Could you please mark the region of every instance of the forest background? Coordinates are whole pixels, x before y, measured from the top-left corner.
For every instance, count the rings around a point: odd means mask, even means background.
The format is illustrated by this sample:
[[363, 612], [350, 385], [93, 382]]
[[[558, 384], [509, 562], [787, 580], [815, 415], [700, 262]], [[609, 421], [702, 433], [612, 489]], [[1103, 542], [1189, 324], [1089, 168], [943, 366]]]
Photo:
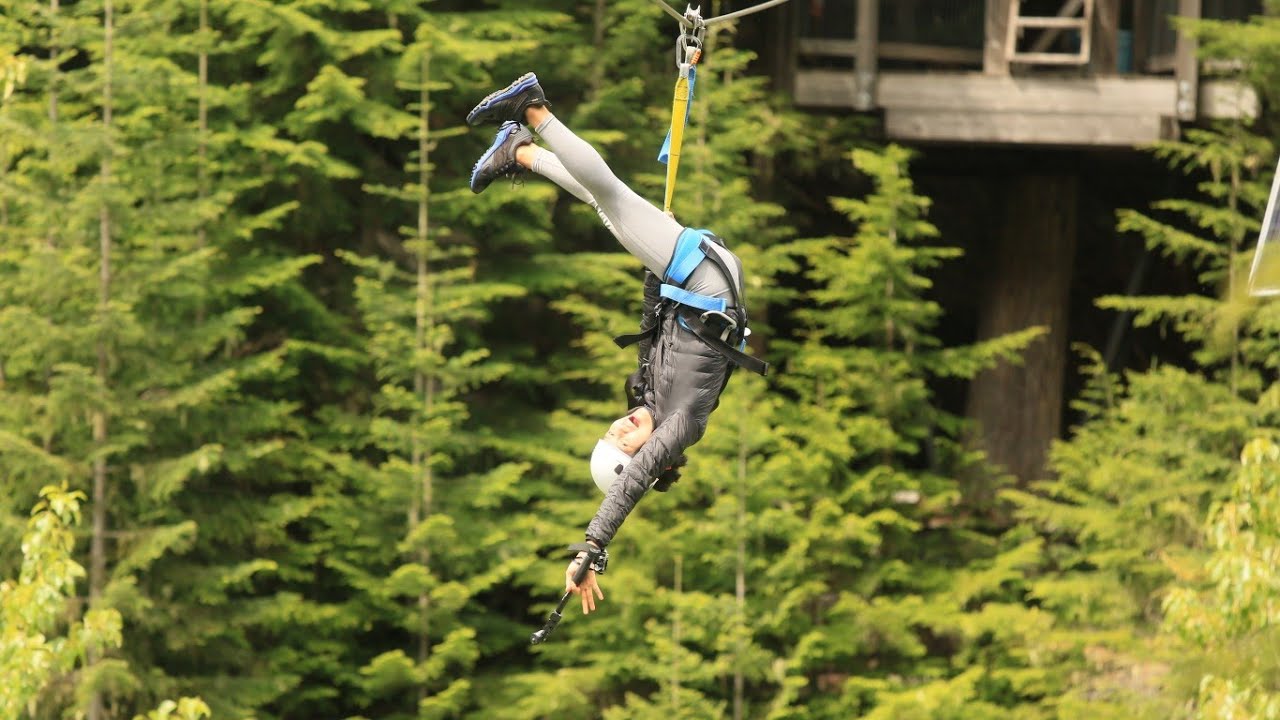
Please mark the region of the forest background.
[[1187, 295], [1101, 298], [1099, 305], [1176, 339], [1177, 352], [1117, 373], [1087, 347], [1074, 427], [1054, 449], [1045, 479], [1020, 485], [988, 466], [967, 440], [965, 421], [937, 395], [1035, 342], [1039, 329], [959, 347], [937, 338], [948, 312], [932, 295], [932, 276], [962, 253], [935, 228], [911, 179], [911, 155], [853, 116], [801, 114], [767, 86], [734, 24], [711, 32], [686, 145], [676, 213], [725, 237], [751, 271], [752, 350], [775, 366], [767, 380], [738, 372], [676, 487], [646, 498], [615, 540], [600, 613], [569, 616], [547, 645], [527, 645], [562, 588], [563, 546], [577, 540], [599, 501], [584, 459], [604, 426], [624, 409], [621, 383], [636, 360], [609, 340], [637, 323], [641, 266], [618, 249], [590, 211], [537, 178], [472, 195], [466, 177], [492, 137], [461, 122], [476, 100], [524, 71], [537, 71], [560, 117], [600, 147], [622, 177], [651, 199], [661, 195], [662, 169], [653, 159], [670, 114], [672, 22], [649, 0], [438, 0], [0, 0], [0, 578], [0, 710], [4, 717], [431, 718], [1063, 718], [1280, 717], [1280, 663], [1272, 620], [1280, 604], [1280, 451], [1276, 442], [1280, 309], [1245, 295], [1242, 282], [1273, 168], [1280, 25], [1273, 17], [1195, 26], [1204, 55], [1237, 58], [1263, 100], [1260, 121], [1187, 131], [1184, 141], [1150, 149], [1187, 192], [1116, 216], [1119, 227], [1196, 280]]

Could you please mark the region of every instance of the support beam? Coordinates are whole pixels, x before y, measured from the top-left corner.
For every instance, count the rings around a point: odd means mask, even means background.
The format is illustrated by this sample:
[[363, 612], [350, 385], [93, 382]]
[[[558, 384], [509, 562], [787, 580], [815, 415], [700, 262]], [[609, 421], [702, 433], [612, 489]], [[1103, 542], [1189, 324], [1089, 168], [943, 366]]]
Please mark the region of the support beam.
[[876, 104], [876, 79], [878, 63], [878, 52], [879, 0], [858, 0], [857, 11], [855, 68], [857, 89], [854, 106], [856, 110], [867, 111], [873, 109]]
[[[1195, 120], [1197, 113], [1198, 81], [1198, 63], [1197, 59], [1198, 45], [1194, 39], [1180, 31], [1177, 35], [1175, 54], [1174, 71], [1177, 87], [1177, 101], [1175, 109], [1176, 116], [1179, 120], [1190, 121]], [[1179, 0], [1178, 15], [1185, 18], [1201, 18], [1201, 0]]]
[[[980, 66], [983, 61], [983, 53], [981, 49], [902, 42], [882, 42], [877, 43], [877, 55], [879, 59], [913, 61], [939, 65]], [[799, 56], [854, 58], [858, 56], [858, 42], [854, 40], [825, 38], [798, 38]]]
[[[885, 71], [878, 77], [878, 101], [882, 107], [929, 110], [1016, 112], [1062, 115], [1089, 114], [1127, 116], [1138, 114], [1167, 115], [1176, 98], [1172, 78], [1149, 77], [1095, 78], [1038, 76], [1032, 77], [993, 77], [977, 73], [925, 73], [905, 71]], [[853, 106], [853, 81], [845, 70], [810, 70], [799, 73], [795, 98], [800, 105]]]
[[950, 110], [940, 111], [889, 108], [885, 110], [885, 132], [888, 138], [901, 141], [944, 143], [982, 143], [1012, 145], [1032, 145], [1066, 147], [1104, 147], [1127, 148], [1160, 140], [1174, 139], [1175, 135], [1167, 133], [1159, 115], [1074, 114], [1070, 115], [1053, 115], [1022, 111], [1004, 112]]
[[990, 75], [1005, 76], [1009, 75], [1009, 64], [1005, 48], [1008, 32], [1008, 21], [1012, 0], [986, 0], [985, 23], [984, 60], [983, 67], [984, 73]]
[[[943, 142], [976, 142], [1053, 145], [1125, 147], [1178, 137], [1172, 111], [1177, 101], [1177, 81], [1171, 77], [1130, 75], [1105, 77], [993, 76], [975, 72], [956, 73], [885, 71], [876, 76], [876, 105], [884, 111], [885, 128], [891, 139]], [[854, 74], [847, 70], [805, 70], [798, 72], [793, 97], [799, 107], [853, 109], [858, 90]], [[1256, 117], [1260, 106], [1256, 91], [1241, 82], [1226, 80], [1208, 80], [1198, 86], [1199, 117], [1229, 118]]]

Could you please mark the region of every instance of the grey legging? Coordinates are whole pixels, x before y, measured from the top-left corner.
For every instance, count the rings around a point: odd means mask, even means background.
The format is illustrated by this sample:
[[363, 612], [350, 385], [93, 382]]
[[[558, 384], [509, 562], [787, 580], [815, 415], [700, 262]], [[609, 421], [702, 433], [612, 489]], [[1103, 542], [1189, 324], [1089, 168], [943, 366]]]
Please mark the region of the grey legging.
[[[595, 209], [608, 229], [628, 251], [659, 277], [664, 274], [683, 226], [641, 197], [615, 176], [598, 152], [553, 116], [534, 129], [552, 151], [540, 149], [532, 165], [532, 171], [549, 179]], [[684, 286], [690, 292], [717, 297], [730, 297], [729, 286], [713, 263], [703, 262], [691, 274]]]

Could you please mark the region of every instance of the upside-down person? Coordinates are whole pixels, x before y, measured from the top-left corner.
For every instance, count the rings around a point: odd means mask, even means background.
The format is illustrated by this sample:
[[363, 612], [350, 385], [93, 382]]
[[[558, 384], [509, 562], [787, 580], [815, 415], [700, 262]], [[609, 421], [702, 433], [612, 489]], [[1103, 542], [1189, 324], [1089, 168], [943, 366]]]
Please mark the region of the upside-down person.
[[[677, 477], [685, 449], [699, 441], [736, 364], [764, 374], [768, 366], [741, 351], [748, 331], [742, 264], [720, 239], [706, 231], [687, 228], [641, 197], [615, 176], [597, 151], [555, 118], [535, 74], [529, 73], [481, 101], [466, 117], [470, 125], [494, 124], [500, 126], [492, 145], [475, 165], [469, 184], [477, 194], [498, 178], [531, 172], [544, 176], [595, 209], [610, 232], [647, 268], [640, 333], [616, 339], [620, 346], [638, 342], [638, 370], [627, 379], [628, 414], [614, 422], [595, 446], [590, 463], [593, 478], [606, 495], [586, 532], [586, 544], [566, 571], [566, 590], [580, 595], [584, 614], [595, 609], [596, 600], [604, 598], [596, 577], [608, 561], [605, 549], [636, 504], [651, 487], [664, 492]], [[592, 568], [579, 584], [572, 581], [579, 563], [590, 561]], [[536, 145], [531, 127], [548, 148]]]

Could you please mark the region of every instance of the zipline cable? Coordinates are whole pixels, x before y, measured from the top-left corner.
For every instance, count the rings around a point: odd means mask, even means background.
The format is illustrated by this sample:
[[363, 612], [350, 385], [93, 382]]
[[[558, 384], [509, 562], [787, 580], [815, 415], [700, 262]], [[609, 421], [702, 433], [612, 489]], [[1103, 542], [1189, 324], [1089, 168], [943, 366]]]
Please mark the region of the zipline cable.
[[[710, 26], [748, 15], [788, 2], [790, 0], [767, 0], [756, 5], [703, 21], [703, 25]], [[681, 14], [663, 0], [652, 0], [668, 14], [679, 22], [682, 27], [693, 27], [691, 23]]]
[[705, 20], [703, 24], [710, 26], [755, 13], [781, 4], [790, 0], [769, 0], [760, 4], [713, 18]]
[[683, 15], [680, 14], [669, 5], [661, 0], [651, 0], [654, 2], [661, 7], [661, 8], [684, 26], [688, 24]]

